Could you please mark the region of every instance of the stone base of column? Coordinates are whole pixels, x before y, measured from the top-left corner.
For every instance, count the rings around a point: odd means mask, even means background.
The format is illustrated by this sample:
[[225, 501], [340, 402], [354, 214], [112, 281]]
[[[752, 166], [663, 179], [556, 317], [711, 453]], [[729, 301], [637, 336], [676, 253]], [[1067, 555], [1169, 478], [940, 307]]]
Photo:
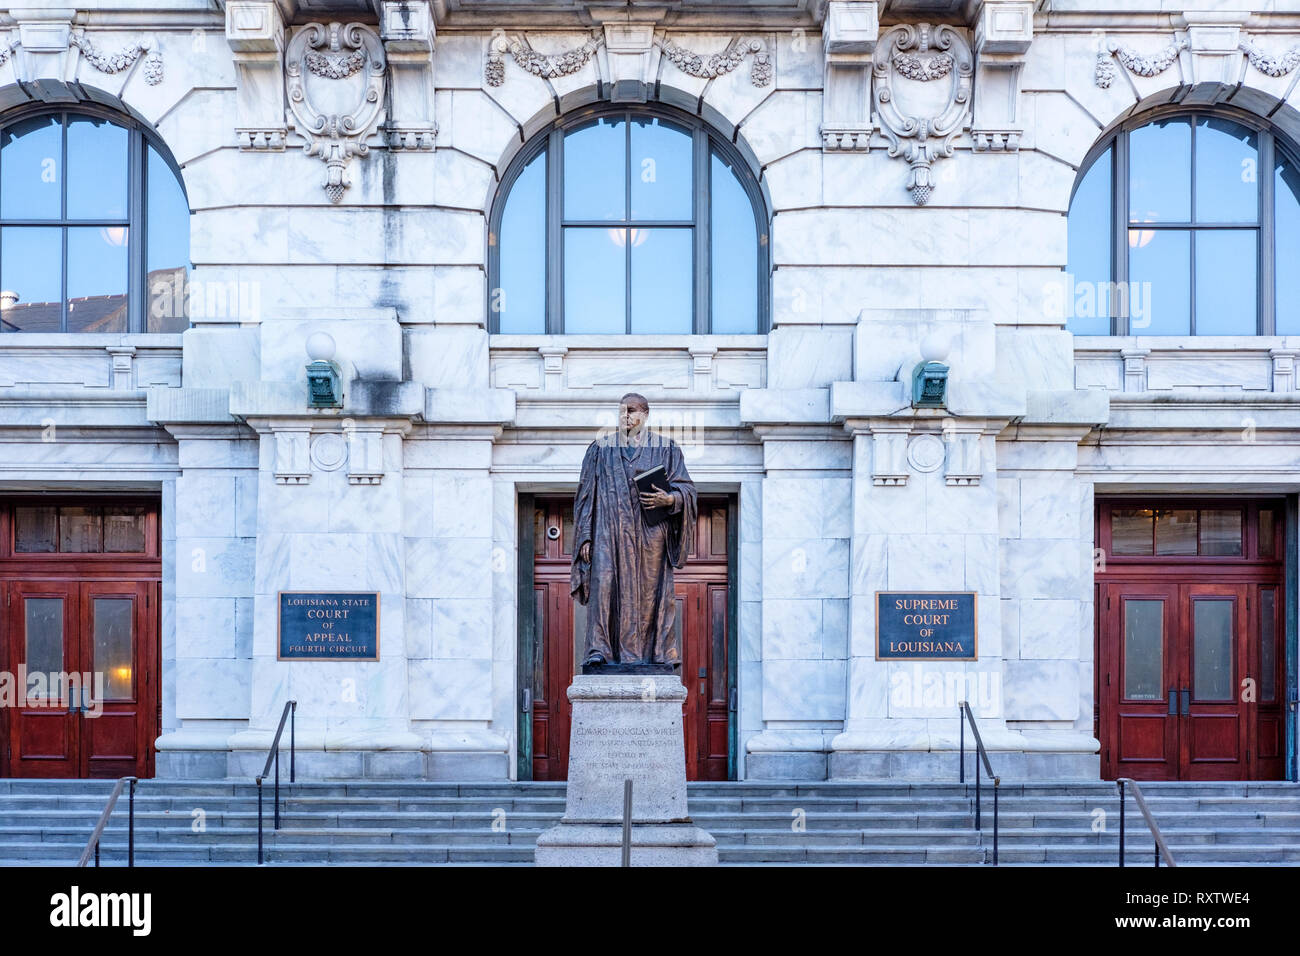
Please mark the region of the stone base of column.
[[572, 707], [569, 769], [565, 813], [560, 823], [539, 836], [534, 861], [540, 866], [617, 866], [621, 862], [622, 828], [625, 780], [632, 780], [630, 863], [635, 866], [715, 866], [718, 860], [715, 838], [691, 823], [687, 805], [684, 741], [681, 711], [686, 692], [678, 676], [657, 674], [577, 675], [567, 693]]

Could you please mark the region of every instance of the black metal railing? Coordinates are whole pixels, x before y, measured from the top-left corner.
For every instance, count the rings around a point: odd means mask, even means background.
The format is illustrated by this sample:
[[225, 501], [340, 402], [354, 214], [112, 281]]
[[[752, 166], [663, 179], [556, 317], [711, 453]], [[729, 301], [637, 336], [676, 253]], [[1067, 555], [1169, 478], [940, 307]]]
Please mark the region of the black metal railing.
[[973, 714], [967, 702], [963, 700], [959, 705], [960, 741], [959, 772], [959, 782], [965, 784], [965, 725], [969, 722], [974, 737], [976, 749], [975, 827], [982, 832], [982, 792], [980, 771], [982, 766], [993, 784], [993, 865], [998, 865], [999, 847], [999, 799], [1000, 777], [994, 774], [987, 752], [984, 746]]
[[1120, 867], [1125, 867], [1126, 805], [1125, 793], [1126, 785], [1131, 785], [1133, 796], [1153, 837], [1154, 847], [1154, 866], [1159, 868], [1162, 855], [1168, 867], [1177, 867], [1176, 862], [1147, 804], [1138, 783], [1131, 778], [1118, 778], [1116, 782], [1119, 790], [1120, 810], [1119, 854], [1118, 863]]
[[76, 867], [86, 867], [93, 856], [95, 866], [100, 867], [100, 842], [104, 831], [125, 785], [129, 784], [128, 807], [128, 867], [134, 867], [134, 796], [138, 777], [129, 776], [118, 779], [93, 832], [78, 862]]
[[278, 831], [280, 827], [280, 780], [279, 757], [281, 736], [287, 719], [290, 727], [290, 783], [296, 783], [295, 735], [296, 715], [296, 701], [290, 699], [285, 705], [262, 773], [255, 777], [258, 797], [258, 846], [257, 861], [259, 865], [264, 863], [263, 781], [270, 773], [274, 765], [274, 829]]

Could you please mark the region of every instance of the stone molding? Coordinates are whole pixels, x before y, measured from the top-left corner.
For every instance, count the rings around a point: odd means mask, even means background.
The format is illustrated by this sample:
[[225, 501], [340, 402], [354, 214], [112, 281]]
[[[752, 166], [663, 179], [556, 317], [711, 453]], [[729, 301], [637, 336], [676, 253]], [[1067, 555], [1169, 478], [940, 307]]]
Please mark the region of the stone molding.
[[283, 83], [283, 58], [285, 38], [285, 26], [278, 4], [264, 0], [229, 0], [226, 6], [225, 36], [232, 51], [237, 81], [236, 100], [237, 106], [236, 135], [240, 150], [284, 151], [287, 135]]
[[434, 109], [433, 64], [436, 32], [431, 8], [428, 0], [384, 0], [381, 13], [381, 33], [389, 71], [389, 114], [385, 130], [387, 146], [393, 150], [432, 150], [438, 130]]
[[[911, 166], [907, 187], [916, 205], [926, 205], [936, 184], [932, 168], [937, 159], [953, 156], [953, 139], [961, 132], [969, 116], [973, 69], [971, 49], [962, 33], [950, 26], [924, 24], [895, 26], [881, 38], [873, 66], [873, 97], [878, 125], [890, 140], [889, 156], [904, 158]], [[928, 84], [934, 82], [946, 83], [947, 89], [935, 109], [932, 97], [919, 96], [912, 103], [908, 84]]]
[[1033, 37], [1033, 3], [1014, 0], [1011, 2], [986, 2], [981, 9], [975, 31], [974, 47], [976, 58], [973, 121], [971, 131], [975, 151], [1017, 151], [1024, 132], [1023, 119], [1019, 110], [1020, 78]]

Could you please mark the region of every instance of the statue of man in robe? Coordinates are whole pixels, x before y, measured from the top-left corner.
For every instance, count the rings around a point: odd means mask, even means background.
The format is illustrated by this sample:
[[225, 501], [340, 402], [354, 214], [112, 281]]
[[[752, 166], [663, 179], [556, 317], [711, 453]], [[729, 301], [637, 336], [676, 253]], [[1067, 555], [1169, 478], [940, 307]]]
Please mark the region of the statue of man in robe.
[[[674, 568], [681, 568], [692, 550], [697, 512], [696, 491], [676, 442], [645, 427], [650, 410], [646, 398], [631, 392], [621, 399], [616, 430], [595, 440], [586, 451], [574, 503], [574, 553], [571, 581], [574, 597], [587, 608], [584, 669], [597, 670], [604, 665], [680, 665], [682, 649], [675, 633]], [[664, 470], [639, 488], [636, 478], [658, 467]]]

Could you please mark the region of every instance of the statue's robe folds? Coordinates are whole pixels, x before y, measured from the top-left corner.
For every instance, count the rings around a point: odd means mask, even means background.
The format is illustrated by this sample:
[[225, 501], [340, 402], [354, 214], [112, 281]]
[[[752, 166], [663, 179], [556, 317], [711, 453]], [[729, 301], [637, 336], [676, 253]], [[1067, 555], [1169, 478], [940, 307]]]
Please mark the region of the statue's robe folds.
[[[677, 443], [646, 429], [640, 441], [630, 444], [620, 431], [591, 443], [585, 455], [574, 505], [574, 555], [571, 582], [576, 600], [587, 605], [585, 657], [598, 652], [607, 663], [681, 664], [681, 647], [673, 629], [676, 609], [672, 570], [683, 566], [693, 547], [697, 510], [696, 491]], [[646, 521], [634, 476], [662, 464], [675, 501], [672, 513], [655, 525]], [[592, 542], [589, 568], [579, 557], [583, 542]]]

